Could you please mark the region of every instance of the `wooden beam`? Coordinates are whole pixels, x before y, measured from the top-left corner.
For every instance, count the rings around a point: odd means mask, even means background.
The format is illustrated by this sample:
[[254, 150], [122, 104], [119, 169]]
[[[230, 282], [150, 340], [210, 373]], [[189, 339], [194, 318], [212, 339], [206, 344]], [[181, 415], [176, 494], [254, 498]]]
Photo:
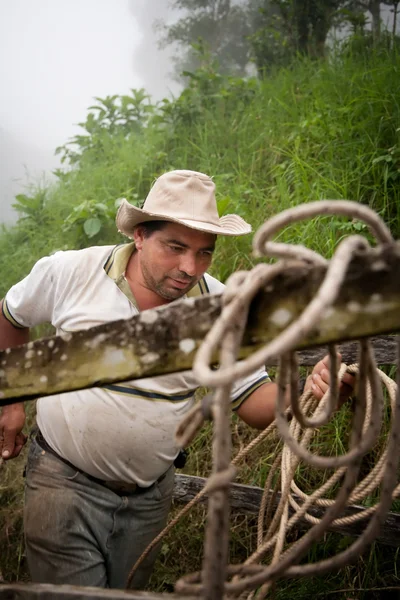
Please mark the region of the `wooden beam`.
[[[231, 484], [230, 501], [232, 511], [244, 512], [253, 515], [258, 515], [263, 489], [252, 486], [236, 484]], [[175, 483], [173, 495], [173, 501], [182, 504], [186, 504], [203, 489], [206, 479], [198, 477], [183, 475], [175, 475]], [[390, 512], [382, 526], [376, 540], [383, 544], [398, 547], [400, 543], [400, 514]], [[335, 527], [330, 527], [329, 531], [337, 532], [342, 534], [356, 537], [360, 535], [368, 522], [368, 518], [352, 524]], [[364, 510], [363, 506], [353, 505], [345, 509], [343, 516], [358, 514]], [[325, 512], [324, 508], [314, 506], [308, 511], [313, 517], [321, 518]], [[305, 529], [311, 526], [304, 518], [299, 523], [298, 528]], [[274, 502], [275, 509], [278, 505], [281, 496], [279, 492]], [[209, 499], [206, 494], [200, 501], [204, 503]], [[302, 501], [295, 496], [301, 505]]]
[[[371, 341], [374, 351], [375, 358], [378, 365], [387, 365], [396, 364], [397, 360], [397, 336], [392, 336], [386, 335], [384, 336], [372, 336]], [[298, 351], [298, 361], [301, 366], [314, 366], [317, 362], [323, 358], [326, 353], [326, 348], [317, 347]], [[342, 356], [342, 361], [348, 365], [358, 362], [358, 342], [345, 342], [338, 345]], [[277, 356], [275, 360], [270, 362], [270, 366], [274, 366], [278, 364]]]
[[17, 583], [15, 584], [0, 584], [0, 600], [107, 600], [171, 600], [175, 599], [184, 600], [196, 600], [192, 597], [184, 596], [173, 594], [160, 594], [136, 591], [128, 591], [112, 589], [103, 589], [95, 587], [86, 587], [66, 585], [36, 584], [25, 584]]
[[[217, 296], [204, 296], [198, 298], [178, 301], [157, 310], [148, 310], [129, 320], [112, 322], [87, 330], [35, 341], [21, 347], [0, 352], [0, 406], [15, 401], [30, 399], [60, 392], [190, 369], [197, 348], [221, 311], [221, 298]], [[301, 348], [313, 347], [331, 342], [338, 342], [400, 330], [400, 247], [397, 243], [353, 258], [338, 298], [311, 333], [304, 338]], [[298, 317], [314, 296], [324, 277], [325, 268], [308, 266], [301, 263], [290, 263], [284, 273], [276, 277], [253, 301], [240, 355], [244, 357], [275, 337], [291, 322]]]

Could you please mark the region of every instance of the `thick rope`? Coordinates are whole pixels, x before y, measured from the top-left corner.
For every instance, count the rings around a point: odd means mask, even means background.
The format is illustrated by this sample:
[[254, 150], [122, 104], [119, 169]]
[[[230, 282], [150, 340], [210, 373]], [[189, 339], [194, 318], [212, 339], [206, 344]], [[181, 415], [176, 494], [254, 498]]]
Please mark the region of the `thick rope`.
[[[130, 573], [129, 582], [144, 558], [183, 515], [209, 491], [210, 497], [203, 571], [181, 578], [176, 585], [176, 592], [217, 600], [227, 594], [231, 597], [246, 596], [258, 587], [257, 598], [263, 598], [277, 577], [319, 573], [342, 566], [357, 557], [374, 538], [390, 507], [392, 496], [400, 490], [395, 485], [398, 463], [400, 430], [399, 401], [393, 386], [389, 390], [393, 416], [387, 448], [370, 475], [357, 484], [362, 456], [371, 449], [380, 432], [383, 401], [380, 379], [388, 385], [388, 378], [378, 375], [370, 346], [367, 341], [362, 341], [358, 380], [358, 394], [348, 452], [338, 458], [314, 455], [307, 448], [316, 429], [329, 422], [337, 410], [339, 382], [348, 367], [336, 365], [336, 349], [330, 348], [330, 366], [331, 388], [318, 405], [310, 392], [298, 400], [297, 364], [292, 350], [312, 329], [326, 310], [335, 302], [353, 255], [373, 251], [363, 237], [353, 236], [342, 241], [330, 262], [308, 249], [271, 242], [270, 237], [287, 224], [321, 214], [339, 214], [363, 219], [380, 243], [393, 243], [390, 232], [376, 214], [360, 204], [343, 201], [323, 201], [300, 206], [281, 213], [266, 223], [255, 235], [253, 246], [257, 255], [266, 254], [285, 259], [274, 265], [257, 265], [250, 273], [236, 272], [228, 281], [222, 313], [207, 336], [197, 354], [193, 369], [200, 384], [217, 388], [217, 392], [207, 406], [197, 405], [186, 416], [179, 428], [177, 437], [181, 446], [188, 445], [206, 418], [212, 416], [215, 422], [213, 446], [214, 468], [212, 477], [204, 488], [177, 516], [146, 550]], [[263, 530], [266, 517], [272, 514], [272, 505], [266, 490], [262, 499], [258, 530], [258, 549], [243, 565], [226, 565], [229, 522], [228, 491], [233, 474], [229, 468], [230, 442], [228, 438], [229, 408], [229, 389], [235, 379], [250, 374], [276, 354], [281, 356], [276, 421], [236, 456], [231, 465], [235, 465], [276, 428], [285, 442], [281, 462], [281, 500], [264, 536]], [[326, 276], [315, 297], [301, 315], [274, 340], [239, 364], [236, 359], [247, 312], [253, 296], [279, 273], [285, 271], [288, 259], [327, 266]], [[319, 540], [328, 527], [344, 523], [344, 518], [340, 516], [347, 504], [360, 500], [382, 481], [381, 500], [377, 505], [366, 510], [361, 518], [373, 514], [363, 534], [345, 551], [331, 559], [310, 565], [296, 566], [315, 540]], [[334, 475], [309, 497], [301, 491], [293, 480], [300, 459], [318, 468], [337, 468]], [[314, 526], [291, 547], [285, 550], [287, 533], [302, 516]], [[322, 519], [316, 519], [308, 512], [313, 503], [328, 507]], [[321, 497], [340, 480], [341, 485], [334, 501]], [[293, 419], [288, 423], [285, 398], [289, 386]], [[211, 369], [211, 358], [220, 351], [220, 370]], [[272, 552], [272, 558], [268, 567], [256, 563]], [[265, 486], [269, 489], [274, 475], [270, 474]], [[289, 506], [298, 511], [290, 518]], [[353, 365], [348, 371], [357, 373]]]
[[[345, 468], [341, 468], [319, 488], [312, 495], [308, 495], [301, 491], [293, 478], [288, 496], [289, 503], [296, 512], [288, 521], [287, 534], [304, 518], [314, 525], [321, 520], [306, 512], [314, 505], [327, 507], [332, 504], [333, 500], [321, 498], [342, 476]], [[282, 460], [282, 453], [278, 453], [271, 467], [265, 484], [259, 512], [257, 532], [257, 550], [247, 559], [246, 564], [252, 564], [261, 560], [273, 546], [277, 536], [272, 534], [270, 530], [266, 533], [264, 527], [273, 511], [276, 495], [271, 493], [271, 483], [273, 478], [277, 473], [277, 469]], [[205, 486], [190, 502], [186, 504], [164, 529], [151, 543], [135, 564], [131, 571], [127, 585], [129, 587], [134, 575], [146, 557], [193, 507], [198, 504], [213, 489], [213, 480], [210, 476]], [[355, 504], [361, 502], [378, 488], [383, 475], [383, 469], [387, 455], [387, 442], [384, 451], [373, 469], [357, 486], [349, 499], [349, 504]], [[234, 469], [263, 442], [277, 431], [275, 420], [236, 455], [231, 464]], [[331, 526], [342, 526], [366, 519], [376, 510], [376, 506], [370, 506], [361, 512], [334, 520]], [[393, 413], [397, 386], [383, 371], [378, 370], [380, 378], [389, 392], [392, 413]], [[300, 405], [305, 412], [315, 410], [317, 402], [310, 391], [301, 396]], [[357, 374], [359, 370], [357, 365], [351, 365], [346, 367], [346, 372]], [[400, 497], [400, 483], [393, 492], [393, 499]], [[197, 404], [192, 411], [194, 415], [203, 413], [201, 407]], [[305, 501], [300, 507], [293, 494]], [[279, 507], [274, 513], [278, 516]], [[233, 479], [233, 472], [228, 476]], [[370, 402], [372, 402], [371, 394], [369, 394]], [[199, 429], [204, 421], [202, 419]]]
[[[310, 565], [297, 565], [308, 550], [340, 516], [356, 490], [362, 457], [371, 449], [380, 432], [383, 403], [383, 396], [371, 348], [367, 340], [361, 343], [358, 399], [356, 404], [348, 452], [340, 457], [327, 457], [315, 455], [306, 449], [311, 429], [327, 422], [336, 410], [338, 379], [335, 350], [331, 349], [330, 371], [332, 390], [311, 417], [304, 413], [297, 397], [296, 365], [292, 353], [293, 349], [316, 325], [325, 311], [331, 307], [338, 295], [350, 262], [354, 255], [371, 251], [368, 241], [358, 235], [342, 240], [327, 267], [326, 276], [315, 297], [299, 317], [275, 339], [244, 361], [233, 363], [233, 357], [238, 352], [226, 343], [239, 316], [247, 312], [249, 304], [255, 293], [269, 281], [270, 277], [286, 267], [285, 259], [293, 258], [316, 264], [327, 264], [324, 258], [300, 247], [278, 244], [269, 241], [270, 237], [289, 223], [321, 214], [338, 214], [360, 218], [365, 221], [380, 243], [393, 243], [390, 232], [376, 214], [360, 204], [343, 201], [325, 201], [301, 206], [282, 213], [265, 224], [257, 233], [254, 240], [254, 249], [259, 254], [269, 254], [285, 260], [275, 265], [259, 265], [246, 276], [242, 274], [228, 281], [227, 304], [197, 353], [193, 369], [198, 380], [204, 385], [226, 389], [233, 380], [248, 375], [276, 354], [281, 355], [281, 364], [276, 415], [278, 429], [290, 454], [283, 453], [286, 468], [281, 476], [282, 501], [269, 529], [276, 537], [275, 548], [270, 565], [264, 566], [254, 564], [230, 565], [221, 574], [213, 589], [203, 583], [216, 575], [203, 562], [203, 571], [182, 578], [176, 585], [176, 591], [187, 594], [200, 594], [208, 600], [217, 600], [216, 589], [223, 590], [232, 597], [261, 586], [259, 597], [268, 591], [269, 585], [279, 577], [316, 573], [339, 567], [354, 559], [374, 538], [390, 507], [396, 479], [399, 452], [400, 420], [397, 395], [391, 431], [389, 435], [387, 460], [382, 478], [381, 499], [364, 532], [348, 549], [333, 558]], [[308, 532], [288, 549], [284, 550], [287, 529], [289, 522], [289, 494], [295, 469], [300, 459], [318, 468], [343, 468], [341, 485], [334, 501]], [[227, 529], [213, 509], [210, 501], [207, 530], [219, 531], [220, 546], [218, 552], [226, 554]], [[218, 372], [211, 369], [212, 356], [218, 351], [231, 359], [222, 361]], [[287, 385], [290, 389], [292, 410], [295, 416], [289, 425], [285, 412]], [[294, 433], [299, 426], [308, 427], [300, 442]], [[218, 461], [221, 447], [214, 443], [214, 459]], [[370, 415], [367, 420], [368, 394], [374, 399], [370, 403]]]

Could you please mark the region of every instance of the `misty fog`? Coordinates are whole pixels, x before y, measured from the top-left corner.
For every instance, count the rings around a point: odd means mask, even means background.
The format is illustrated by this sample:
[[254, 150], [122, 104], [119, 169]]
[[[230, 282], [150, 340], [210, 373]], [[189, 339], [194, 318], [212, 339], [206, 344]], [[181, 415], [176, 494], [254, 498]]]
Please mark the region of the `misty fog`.
[[12, 222], [17, 217], [11, 207], [15, 194], [26, 191], [26, 186], [52, 177], [51, 171], [59, 165], [59, 159], [54, 154], [55, 148], [63, 144], [79, 131], [77, 123], [84, 120], [94, 97], [129, 93], [129, 89], [143, 87], [156, 99], [179, 91], [179, 85], [168, 76], [171, 70], [170, 52], [158, 49], [156, 35], [152, 29], [155, 18], [166, 18], [168, 13], [168, 0], [83, 0], [34, 0], [2, 0], [0, 7], [0, 42], [1, 54], [0, 69], [3, 92], [0, 101], [0, 222]]

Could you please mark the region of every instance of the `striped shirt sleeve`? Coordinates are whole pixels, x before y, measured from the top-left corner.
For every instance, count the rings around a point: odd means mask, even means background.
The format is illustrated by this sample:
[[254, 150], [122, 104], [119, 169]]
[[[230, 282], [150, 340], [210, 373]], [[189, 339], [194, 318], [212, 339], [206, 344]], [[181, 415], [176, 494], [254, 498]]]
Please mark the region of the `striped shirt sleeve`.
[[233, 410], [237, 410], [249, 396], [265, 383], [270, 383], [271, 381], [265, 369], [261, 368], [246, 378], [236, 381], [233, 387], [232, 394], [232, 406]]

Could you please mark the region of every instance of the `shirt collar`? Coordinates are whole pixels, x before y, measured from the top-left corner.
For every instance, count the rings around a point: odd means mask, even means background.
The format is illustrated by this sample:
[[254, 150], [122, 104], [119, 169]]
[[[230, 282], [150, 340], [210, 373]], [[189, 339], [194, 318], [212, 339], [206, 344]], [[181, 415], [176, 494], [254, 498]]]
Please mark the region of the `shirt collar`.
[[103, 267], [107, 275], [112, 279], [116, 281], [125, 273], [129, 260], [132, 254], [135, 250], [135, 242], [130, 242], [132, 243], [122, 244], [115, 246], [109, 255]]

